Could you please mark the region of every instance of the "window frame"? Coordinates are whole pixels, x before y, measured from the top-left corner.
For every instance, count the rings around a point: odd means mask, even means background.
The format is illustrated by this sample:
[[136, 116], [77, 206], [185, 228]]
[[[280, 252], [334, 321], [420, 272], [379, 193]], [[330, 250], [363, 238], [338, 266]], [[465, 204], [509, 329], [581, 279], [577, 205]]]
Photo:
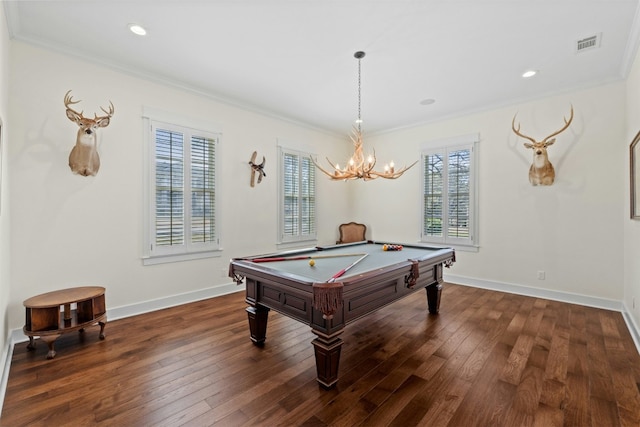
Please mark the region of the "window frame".
[[[144, 225], [143, 248], [142, 260], [144, 265], [150, 265], [214, 257], [219, 257], [221, 253], [219, 217], [219, 189], [217, 176], [219, 168], [218, 163], [220, 142], [222, 134], [213, 124], [183, 117], [145, 107], [143, 113], [144, 137], [144, 196], [143, 221]], [[183, 202], [184, 208], [184, 242], [178, 245], [164, 246], [156, 245], [156, 145], [155, 132], [156, 128], [172, 132], [179, 132], [184, 134], [184, 151], [183, 158], [184, 164], [183, 191], [185, 195]], [[213, 169], [213, 222], [214, 236], [212, 241], [206, 242], [191, 242], [192, 211], [191, 196], [192, 192], [191, 183], [191, 143], [193, 137], [210, 139], [214, 141]]]
[[[422, 145], [421, 150], [421, 190], [420, 241], [424, 243], [451, 247], [468, 251], [477, 251], [479, 247], [478, 214], [478, 152], [479, 134], [470, 134], [455, 137], [431, 141]], [[469, 169], [469, 216], [468, 220], [469, 238], [450, 236], [447, 227], [443, 227], [442, 236], [434, 236], [426, 235], [424, 227], [426, 215], [424, 199], [426, 194], [426, 156], [438, 154], [442, 155], [445, 160], [443, 182], [442, 181], [443, 194], [442, 207], [448, 206], [448, 194], [449, 182], [448, 169], [449, 153], [462, 150], [470, 150]], [[449, 210], [443, 208], [442, 217], [443, 224], [447, 224], [449, 220]]]
[[[318, 219], [317, 214], [318, 210], [317, 193], [317, 173], [316, 168], [311, 159], [313, 154], [303, 151], [292, 149], [279, 145], [278, 148], [278, 171], [279, 175], [278, 180], [278, 235], [277, 244], [311, 243], [317, 241]], [[313, 232], [308, 234], [302, 234], [302, 226], [303, 222], [300, 216], [300, 207], [301, 203], [298, 203], [298, 233], [294, 235], [285, 234], [285, 219], [286, 215], [285, 208], [285, 155], [297, 156], [300, 160], [299, 165], [303, 159], [307, 159], [309, 169], [313, 174], [313, 204], [312, 208], [313, 212]], [[302, 188], [300, 184], [302, 180], [302, 168], [299, 168], [298, 185]]]

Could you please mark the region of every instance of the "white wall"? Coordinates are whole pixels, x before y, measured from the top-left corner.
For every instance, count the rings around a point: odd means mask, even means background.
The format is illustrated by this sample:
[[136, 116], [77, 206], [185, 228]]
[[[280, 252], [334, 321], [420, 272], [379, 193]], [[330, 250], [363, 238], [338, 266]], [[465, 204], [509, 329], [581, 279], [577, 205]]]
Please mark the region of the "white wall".
[[[621, 215], [625, 218], [624, 225], [624, 304], [638, 330], [640, 325], [640, 220], [630, 220], [630, 180], [626, 180], [625, 185], [625, 200], [624, 209]], [[626, 137], [621, 143], [622, 148], [628, 151], [631, 142], [640, 129], [640, 53], [639, 51], [627, 80], [626, 119], [627, 117]], [[625, 173], [629, 171], [628, 163], [625, 167]]]
[[10, 283], [9, 279], [10, 269], [10, 229], [8, 172], [9, 168], [7, 160], [7, 149], [9, 137], [8, 114], [9, 99], [8, 95], [9, 87], [9, 36], [3, 7], [0, 7], [0, 125], [2, 125], [2, 144], [0, 148], [0, 353], [0, 368], [3, 364], [5, 355], [2, 351], [6, 346], [10, 327], [7, 310], [10, 294]]
[[[284, 140], [290, 148], [315, 148], [317, 153], [343, 157], [347, 148], [346, 138], [338, 138], [308, 128], [243, 110], [195, 94], [143, 80], [73, 58], [12, 41], [10, 94], [12, 138], [9, 154], [11, 164], [12, 260], [9, 328], [21, 328], [24, 320], [22, 301], [29, 296], [64, 287], [98, 284], [106, 286], [109, 309], [231, 283], [227, 275], [229, 258], [276, 251], [277, 197], [277, 140]], [[143, 189], [142, 112], [144, 106], [215, 123], [223, 133], [219, 154], [219, 210], [223, 252], [220, 258], [147, 266], [141, 264]], [[111, 100], [116, 108], [110, 126], [99, 131], [101, 168], [97, 176], [85, 178], [72, 174], [67, 165], [68, 154], [74, 144], [77, 127], [66, 118], [62, 97], [70, 88], [75, 98], [84, 101], [77, 106], [90, 115]], [[319, 244], [335, 242], [338, 224], [348, 218], [347, 188], [319, 178], [318, 199], [333, 201], [319, 205]], [[266, 157], [266, 179], [254, 188], [249, 187], [250, 169], [248, 162], [254, 149]]]
[[[68, 286], [99, 284], [107, 286], [108, 307], [119, 307], [230, 283], [224, 272], [231, 257], [276, 250], [276, 140], [303, 147], [315, 147], [317, 153], [342, 163], [350, 146], [347, 141], [300, 126], [242, 110], [194, 94], [149, 82], [76, 59], [13, 41], [11, 54], [10, 117], [12, 141], [9, 147], [12, 245], [11, 283], [7, 325], [11, 330], [23, 326], [22, 300], [34, 294]], [[633, 293], [629, 283], [637, 283], [628, 253], [639, 248], [623, 235], [633, 226], [620, 211], [628, 204], [627, 149], [630, 131], [625, 124], [626, 91], [639, 76], [627, 82], [616, 83], [459, 118], [373, 136], [364, 135], [365, 151], [375, 148], [380, 164], [392, 158], [398, 166], [418, 160], [421, 145], [432, 140], [479, 132], [480, 248], [477, 253], [457, 251], [458, 261], [449, 273], [460, 279], [468, 278], [615, 301]], [[142, 141], [141, 114], [143, 105], [217, 123], [223, 133], [220, 155], [221, 227], [224, 251], [221, 258], [144, 267], [141, 263], [142, 219]], [[349, 220], [365, 222], [373, 239], [407, 242], [418, 241], [420, 229], [420, 173], [419, 164], [398, 180], [366, 182], [330, 182], [319, 175], [320, 244], [335, 241], [337, 224]], [[96, 178], [75, 177], [67, 168], [67, 157], [75, 138], [76, 126], [65, 118], [62, 97], [71, 88], [89, 114], [111, 99], [116, 109], [111, 125], [101, 131], [102, 168]], [[557, 170], [557, 181], [552, 187], [532, 187], [526, 178], [531, 156], [511, 130], [511, 120], [516, 111], [524, 132], [540, 138], [559, 128], [573, 103], [575, 120], [550, 149], [550, 157]], [[248, 159], [253, 150], [267, 157], [267, 179], [250, 189]], [[535, 279], [538, 269], [547, 272], [545, 281]]]
[[[626, 169], [625, 83], [608, 85], [432, 124], [397, 131], [366, 139], [369, 149], [374, 146], [379, 160], [393, 158], [396, 164], [407, 164], [419, 158], [419, 146], [430, 141], [473, 133], [480, 134], [479, 153], [479, 237], [480, 247], [477, 253], [457, 251], [457, 263], [447, 272], [458, 277], [586, 296], [620, 302], [623, 294], [623, 225], [627, 221], [620, 211], [628, 198], [624, 187], [628, 180]], [[414, 242], [420, 239], [421, 173], [418, 165], [396, 181], [385, 182], [375, 186], [359, 182], [355, 217], [362, 217], [375, 212], [370, 223], [374, 239]], [[569, 129], [558, 136], [555, 144], [549, 148], [549, 156], [556, 169], [556, 182], [550, 187], [532, 187], [528, 181], [528, 172], [533, 153], [523, 147], [523, 141], [511, 131], [511, 122], [516, 111], [524, 133], [540, 139], [563, 126], [563, 116], [569, 117], [571, 103], [576, 114]], [[546, 280], [537, 280], [538, 270], [546, 271]]]

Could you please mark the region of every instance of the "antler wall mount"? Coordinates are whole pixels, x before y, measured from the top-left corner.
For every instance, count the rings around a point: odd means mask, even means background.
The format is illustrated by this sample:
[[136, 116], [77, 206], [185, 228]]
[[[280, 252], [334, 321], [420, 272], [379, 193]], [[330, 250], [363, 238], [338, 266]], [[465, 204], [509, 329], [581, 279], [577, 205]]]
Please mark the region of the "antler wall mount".
[[264, 168], [266, 160], [264, 156], [260, 164], [255, 163], [257, 155], [257, 151], [254, 151], [249, 162], [251, 166], [251, 177], [250, 186], [254, 188], [255, 182], [255, 177], [257, 173], [258, 175], [257, 184], [261, 183], [263, 177], [266, 177], [266, 173], [264, 172]]
[[548, 158], [547, 147], [551, 145], [555, 142], [555, 137], [568, 128], [573, 120], [574, 113], [572, 104], [569, 120], [563, 117], [565, 123], [563, 127], [540, 141], [535, 140], [535, 139], [520, 132], [520, 123], [516, 129], [515, 121], [517, 114], [513, 116], [512, 125], [512, 129], [515, 134], [532, 142], [530, 143], [524, 143], [524, 146], [533, 150], [533, 161], [529, 170], [529, 180], [531, 184], [535, 186], [540, 185], [552, 185], [555, 179], [555, 170]]
[[94, 119], [88, 118], [83, 116], [83, 110], [79, 113], [71, 108], [70, 105], [76, 104], [82, 101], [73, 101], [70, 90], [65, 94], [64, 101], [67, 117], [72, 121], [77, 124], [79, 128], [77, 133], [75, 145], [69, 155], [69, 166], [73, 173], [85, 176], [95, 176], [100, 168], [100, 161], [97, 149], [97, 130], [101, 127], [107, 127], [114, 112], [114, 105], [109, 101], [110, 106], [108, 111], [101, 107], [100, 108], [107, 115], [101, 116], [94, 115]]

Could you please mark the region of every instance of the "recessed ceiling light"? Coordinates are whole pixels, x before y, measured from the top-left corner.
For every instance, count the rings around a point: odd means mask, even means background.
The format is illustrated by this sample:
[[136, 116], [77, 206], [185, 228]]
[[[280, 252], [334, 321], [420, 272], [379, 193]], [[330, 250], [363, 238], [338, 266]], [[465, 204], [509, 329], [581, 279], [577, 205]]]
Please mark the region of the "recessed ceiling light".
[[420, 105], [424, 105], [424, 106], [433, 104], [435, 103], [435, 99], [429, 98], [430, 99], [425, 99], [421, 101], [420, 100]]
[[145, 28], [138, 24], [129, 24], [128, 28], [129, 26], [130, 31], [137, 35], [143, 36], [147, 34], [147, 32]]
[[538, 73], [537, 72], [536, 70], [529, 70], [525, 72], [522, 75], [523, 78], [529, 78], [534, 76]]

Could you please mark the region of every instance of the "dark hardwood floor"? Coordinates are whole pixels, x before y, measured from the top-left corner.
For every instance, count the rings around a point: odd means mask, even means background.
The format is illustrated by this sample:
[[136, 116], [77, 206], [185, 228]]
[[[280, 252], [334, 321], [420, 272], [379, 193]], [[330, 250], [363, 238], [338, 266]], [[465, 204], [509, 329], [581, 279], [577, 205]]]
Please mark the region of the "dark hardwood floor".
[[1, 421], [1, 426], [173, 426], [242, 425], [369, 426], [640, 426], [640, 358], [620, 313], [558, 302], [454, 285], [445, 284], [439, 316], [427, 314], [425, 292], [417, 293], [347, 326], [343, 335], [344, 343], [337, 388], [326, 391], [316, 384], [311, 328], [271, 311], [264, 349], [250, 343], [243, 292], [107, 323], [105, 341], [98, 340], [98, 326], [60, 337], [56, 343], [57, 357], [46, 361], [47, 345], [38, 341], [35, 352], [26, 351], [26, 342], [15, 346]]

